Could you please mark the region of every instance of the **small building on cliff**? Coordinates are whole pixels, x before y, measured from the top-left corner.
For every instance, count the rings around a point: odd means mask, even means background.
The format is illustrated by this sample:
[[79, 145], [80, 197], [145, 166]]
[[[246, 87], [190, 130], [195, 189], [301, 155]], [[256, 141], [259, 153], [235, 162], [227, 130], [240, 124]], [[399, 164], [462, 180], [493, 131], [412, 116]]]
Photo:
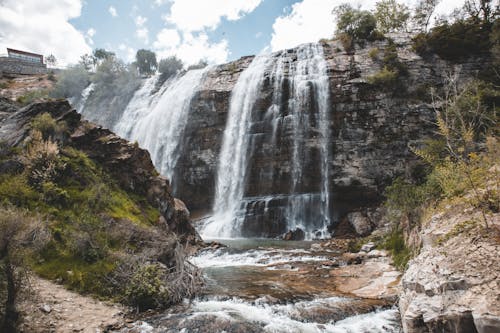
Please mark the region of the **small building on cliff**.
[[43, 74], [47, 74], [47, 67], [44, 62], [43, 55], [38, 54], [9, 48], [7, 48], [7, 56], [0, 56], [0, 75], [7, 74], [30, 75]]

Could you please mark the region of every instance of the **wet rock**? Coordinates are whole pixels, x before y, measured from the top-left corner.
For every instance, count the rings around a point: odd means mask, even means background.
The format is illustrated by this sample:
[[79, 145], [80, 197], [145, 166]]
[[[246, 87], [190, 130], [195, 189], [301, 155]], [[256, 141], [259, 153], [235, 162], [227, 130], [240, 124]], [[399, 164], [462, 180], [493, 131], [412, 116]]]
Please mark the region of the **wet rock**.
[[359, 212], [348, 213], [347, 218], [349, 222], [354, 229], [357, 234], [361, 236], [365, 236], [369, 234], [372, 230], [372, 226], [371, 222], [368, 217]]
[[365, 244], [361, 247], [360, 252], [364, 252], [367, 253], [373, 250], [377, 246], [372, 242], [370, 242]]
[[290, 240], [297, 241], [304, 240], [305, 236], [305, 234], [303, 230], [299, 228], [297, 228], [297, 229], [289, 231], [282, 236], [282, 239], [288, 241], [292, 241]]
[[47, 314], [51, 312], [52, 310], [52, 308], [47, 304], [42, 304], [44, 305], [40, 306], [40, 310], [45, 313]]

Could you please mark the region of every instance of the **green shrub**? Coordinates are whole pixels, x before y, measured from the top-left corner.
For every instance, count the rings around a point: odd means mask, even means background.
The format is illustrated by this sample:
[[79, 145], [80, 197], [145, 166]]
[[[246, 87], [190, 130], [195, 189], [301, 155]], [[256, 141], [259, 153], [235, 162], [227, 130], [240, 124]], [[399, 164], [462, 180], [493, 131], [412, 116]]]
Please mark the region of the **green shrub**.
[[380, 51], [378, 48], [372, 48], [368, 53], [369, 57], [374, 61], [378, 60], [379, 55]]
[[165, 268], [157, 264], [147, 264], [139, 267], [126, 287], [125, 293], [128, 303], [142, 311], [148, 309], [165, 307], [169, 305], [170, 301], [169, 292], [167, 287], [165, 284], [165, 277], [167, 273]]
[[367, 82], [372, 85], [376, 86], [380, 88], [389, 90], [395, 88], [398, 81], [398, 71], [388, 69], [386, 65], [382, 70], [377, 73], [367, 77]]
[[346, 3], [336, 7], [333, 11], [337, 18], [337, 34], [342, 34], [344, 33], [350, 36], [356, 41], [367, 39], [376, 28], [376, 20], [373, 14], [368, 11], [357, 9]]
[[424, 57], [434, 53], [443, 59], [453, 61], [459, 61], [470, 56], [487, 55], [492, 46], [490, 38], [491, 28], [487, 25], [480, 23], [476, 23], [466, 20], [459, 20], [452, 24], [445, 23], [434, 28], [427, 34], [421, 33], [413, 38], [413, 48], [418, 54]]
[[47, 90], [32, 90], [17, 98], [16, 101], [21, 104], [25, 105], [29, 104], [38, 100], [46, 99], [50, 98]]
[[338, 35], [338, 37], [343, 47], [345, 52], [349, 52], [353, 51], [354, 47], [354, 41], [352, 37], [348, 34], [346, 33], [342, 33]]
[[44, 113], [36, 116], [31, 122], [31, 129], [39, 131], [42, 135], [44, 140], [46, 140], [50, 137], [54, 137], [55, 136], [60, 135], [65, 131], [67, 127], [65, 123], [56, 121], [49, 113]]
[[395, 228], [391, 233], [387, 235], [382, 244], [382, 247], [390, 252], [393, 260], [394, 266], [400, 270], [404, 270], [412, 256], [410, 249], [406, 246], [402, 230]]

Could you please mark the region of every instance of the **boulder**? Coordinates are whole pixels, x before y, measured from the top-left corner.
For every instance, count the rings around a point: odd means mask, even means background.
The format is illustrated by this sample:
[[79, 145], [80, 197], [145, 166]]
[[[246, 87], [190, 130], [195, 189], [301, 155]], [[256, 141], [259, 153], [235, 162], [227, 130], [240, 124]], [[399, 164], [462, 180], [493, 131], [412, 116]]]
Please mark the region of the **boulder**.
[[359, 212], [348, 213], [347, 218], [350, 224], [354, 229], [357, 234], [361, 236], [365, 236], [369, 234], [372, 230], [372, 226], [371, 222], [368, 217], [363, 214]]
[[282, 236], [282, 239], [288, 241], [297, 241], [304, 240], [305, 236], [305, 232], [301, 229], [299, 228], [294, 229], [296, 230], [291, 230], [286, 233]]

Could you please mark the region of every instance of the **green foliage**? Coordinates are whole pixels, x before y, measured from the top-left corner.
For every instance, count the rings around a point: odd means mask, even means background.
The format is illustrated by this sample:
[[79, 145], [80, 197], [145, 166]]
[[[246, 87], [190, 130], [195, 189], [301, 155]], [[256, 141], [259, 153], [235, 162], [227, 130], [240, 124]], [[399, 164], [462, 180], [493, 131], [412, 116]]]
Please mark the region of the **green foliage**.
[[492, 46], [490, 38], [491, 28], [481, 23], [474, 23], [470, 21], [460, 20], [451, 24], [446, 23], [434, 28], [427, 34], [421, 33], [413, 38], [413, 48], [418, 54], [425, 57], [431, 54], [436, 54], [443, 59], [456, 62], [472, 56], [488, 55]]
[[187, 68], [188, 72], [190, 70], [200, 69], [204, 68], [208, 65], [207, 61], [203, 60], [201, 60], [196, 64], [191, 65]]
[[376, 20], [373, 14], [365, 10], [357, 9], [346, 3], [338, 6], [333, 9], [333, 12], [337, 19], [337, 35], [346, 34], [353, 38], [356, 41], [364, 39], [368, 39], [376, 27]]
[[136, 270], [132, 278], [126, 287], [125, 295], [129, 304], [141, 310], [164, 307], [168, 306], [170, 302], [169, 292], [166, 285], [166, 278], [167, 272], [165, 268], [157, 264], [148, 264], [140, 267]]
[[381, 0], [376, 3], [374, 15], [377, 23], [377, 29], [382, 33], [394, 32], [401, 31], [405, 31], [410, 14], [408, 7], [406, 5], [398, 3], [396, 0]]
[[[368, 83], [376, 87], [385, 91], [392, 91], [397, 92], [402, 91], [405, 87], [401, 79], [407, 75], [407, 67], [399, 60], [396, 45], [389, 39], [389, 44], [384, 50], [384, 54], [382, 59], [383, 69], [377, 73], [372, 75], [367, 78]], [[378, 57], [378, 50], [375, 55]]]
[[38, 100], [48, 99], [49, 97], [49, 91], [47, 90], [42, 89], [40, 90], [33, 90], [28, 92], [23, 95], [20, 96], [15, 100], [19, 103], [23, 105], [27, 105]]
[[42, 138], [45, 140], [62, 135], [66, 131], [67, 127], [66, 122], [58, 122], [48, 113], [44, 113], [38, 115], [32, 119], [31, 124], [31, 129], [38, 131], [42, 134]]
[[53, 98], [66, 98], [80, 96], [83, 90], [87, 87], [90, 82], [90, 75], [85, 67], [81, 65], [74, 65], [60, 72], [57, 77], [57, 82], [54, 87], [50, 94]]
[[141, 49], [137, 51], [136, 56], [136, 61], [135, 63], [141, 75], [150, 75], [154, 74], [158, 66], [157, 60], [156, 58], [156, 54], [149, 50]]
[[398, 81], [398, 74], [396, 71], [388, 69], [387, 65], [382, 70], [377, 73], [372, 75], [367, 78], [368, 83], [376, 86], [382, 88], [390, 90], [390, 89], [394, 89]]
[[376, 61], [378, 59], [380, 51], [378, 48], [372, 48], [368, 53], [369, 57], [374, 61]]
[[416, 28], [421, 32], [426, 32], [430, 22], [431, 17], [434, 13], [436, 7], [441, 0], [419, 0], [415, 7], [413, 15], [412, 20]]
[[382, 244], [382, 248], [386, 249], [391, 253], [394, 265], [394, 266], [400, 270], [404, 270], [412, 256], [411, 250], [406, 246], [402, 230], [395, 228], [387, 235]]
[[97, 111], [103, 108], [107, 108], [110, 113], [114, 110], [123, 110], [140, 84], [140, 78], [135, 67], [126, 65], [121, 61], [113, 57], [102, 60], [97, 66], [95, 74], [92, 77], [92, 81], [95, 85], [95, 89], [86, 101], [86, 108]]
[[183, 66], [183, 64], [181, 60], [174, 56], [172, 56], [167, 58], [160, 60], [158, 67], [158, 69], [161, 75], [161, 80], [164, 81], [171, 77], [175, 75], [180, 71], [182, 70]]

